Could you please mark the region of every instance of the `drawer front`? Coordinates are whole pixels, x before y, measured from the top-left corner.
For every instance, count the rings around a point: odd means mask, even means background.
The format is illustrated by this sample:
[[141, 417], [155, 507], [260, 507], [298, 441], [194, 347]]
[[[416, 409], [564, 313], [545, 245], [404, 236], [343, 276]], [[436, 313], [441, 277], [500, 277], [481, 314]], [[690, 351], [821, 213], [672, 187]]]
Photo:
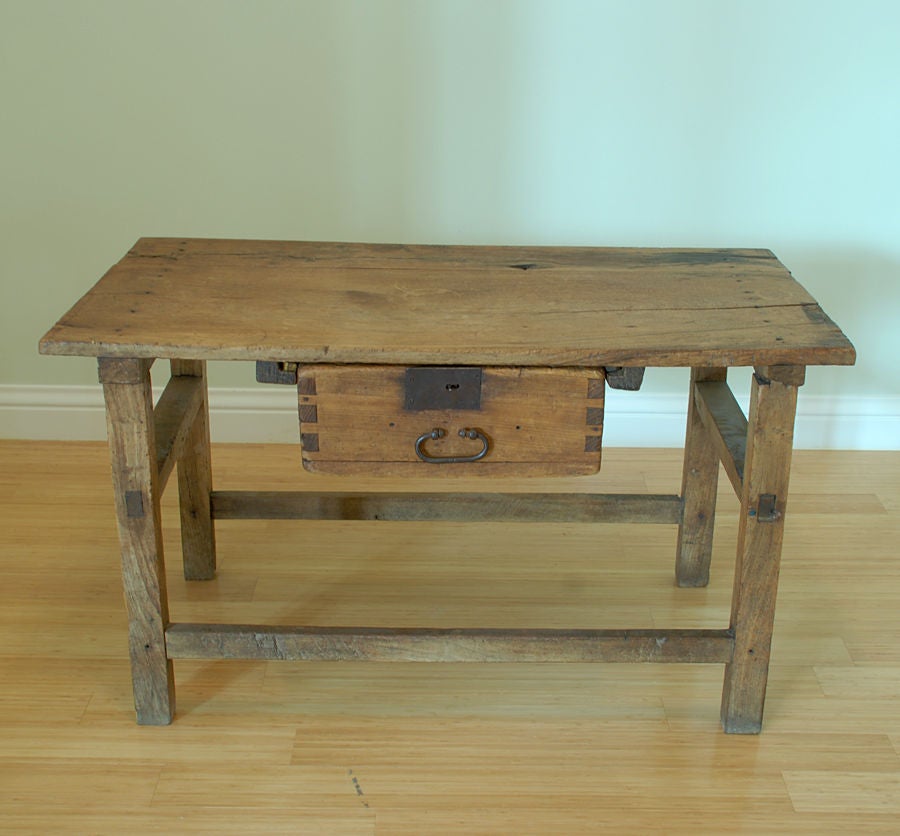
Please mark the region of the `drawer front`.
[[605, 382], [603, 369], [506, 367], [452, 368], [350, 365], [301, 365], [298, 376], [298, 397], [303, 465], [307, 470], [328, 473], [440, 477], [481, 475], [500, 476], [580, 475], [597, 472], [600, 462]]

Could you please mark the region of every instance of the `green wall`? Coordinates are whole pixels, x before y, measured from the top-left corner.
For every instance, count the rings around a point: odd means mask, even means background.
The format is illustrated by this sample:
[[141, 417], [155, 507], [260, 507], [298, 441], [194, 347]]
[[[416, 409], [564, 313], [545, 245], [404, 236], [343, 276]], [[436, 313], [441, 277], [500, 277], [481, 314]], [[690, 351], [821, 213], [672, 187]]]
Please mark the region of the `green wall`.
[[[727, 246], [771, 247], [847, 332], [861, 354], [857, 369], [812, 369], [808, 389], [821, 394], [900, 395], [900, 104], [900, 3], [691, 0], [575, 3], [569, 0], [304, 2], [184, 0], [0, 0], [0, 317], [0, 384], [90, 383], [96, 380], [93, 362], [37, 356], [37, 339], [139, 235], [167, 235], [424, 242]], [[253, 369], [216, 369], [213, 384], [249, 385]], [[671, 371], [647, 379], [664, 392], [681, 381]]]

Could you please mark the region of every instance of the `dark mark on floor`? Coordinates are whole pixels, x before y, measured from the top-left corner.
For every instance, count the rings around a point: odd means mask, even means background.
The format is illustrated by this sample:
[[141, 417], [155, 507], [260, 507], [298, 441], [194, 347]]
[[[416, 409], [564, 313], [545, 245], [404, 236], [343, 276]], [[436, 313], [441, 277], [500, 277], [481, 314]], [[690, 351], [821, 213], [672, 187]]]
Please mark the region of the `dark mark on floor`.
[[[361, 797], [365, 796], [362, 789], [357, 778], [353, 774], [353, 770], [348, 768], [348, 776], [350, 776], [352, 784], [356, 792], [357, 796]], [[366, 800], [362, 800], [363, 805], [368, 808], [370, 806]]]

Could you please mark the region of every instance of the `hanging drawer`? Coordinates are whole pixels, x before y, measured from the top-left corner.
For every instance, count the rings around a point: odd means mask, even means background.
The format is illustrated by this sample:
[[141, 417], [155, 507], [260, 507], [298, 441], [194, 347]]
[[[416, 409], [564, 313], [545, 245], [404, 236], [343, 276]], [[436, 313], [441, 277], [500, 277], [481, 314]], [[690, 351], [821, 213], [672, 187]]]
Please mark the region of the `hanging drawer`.
[[417, 367], [325, 364], [301, 366], [298, 371], [298, 397], [303, 468], [320, 473], [412, 476], [538, 476], [591, 474], [600, 468], [605, 379], [603, 369], [508, 367]]

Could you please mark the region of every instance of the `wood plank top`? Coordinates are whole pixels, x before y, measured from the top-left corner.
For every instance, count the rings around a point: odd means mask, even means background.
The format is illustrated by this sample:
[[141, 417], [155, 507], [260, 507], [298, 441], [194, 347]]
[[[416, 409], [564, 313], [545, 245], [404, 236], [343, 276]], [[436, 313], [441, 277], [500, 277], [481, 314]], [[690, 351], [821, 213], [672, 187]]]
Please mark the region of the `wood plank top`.
[[630, 366], [849, 365], [855, 361], [855, 348], [771, 251], [755, 249], [661, 249], [554, 247], [403, 245], [197, 239], [143, 238], [47, 333], [39, 345], [42, 354], [348, 363], [581, 366]]

